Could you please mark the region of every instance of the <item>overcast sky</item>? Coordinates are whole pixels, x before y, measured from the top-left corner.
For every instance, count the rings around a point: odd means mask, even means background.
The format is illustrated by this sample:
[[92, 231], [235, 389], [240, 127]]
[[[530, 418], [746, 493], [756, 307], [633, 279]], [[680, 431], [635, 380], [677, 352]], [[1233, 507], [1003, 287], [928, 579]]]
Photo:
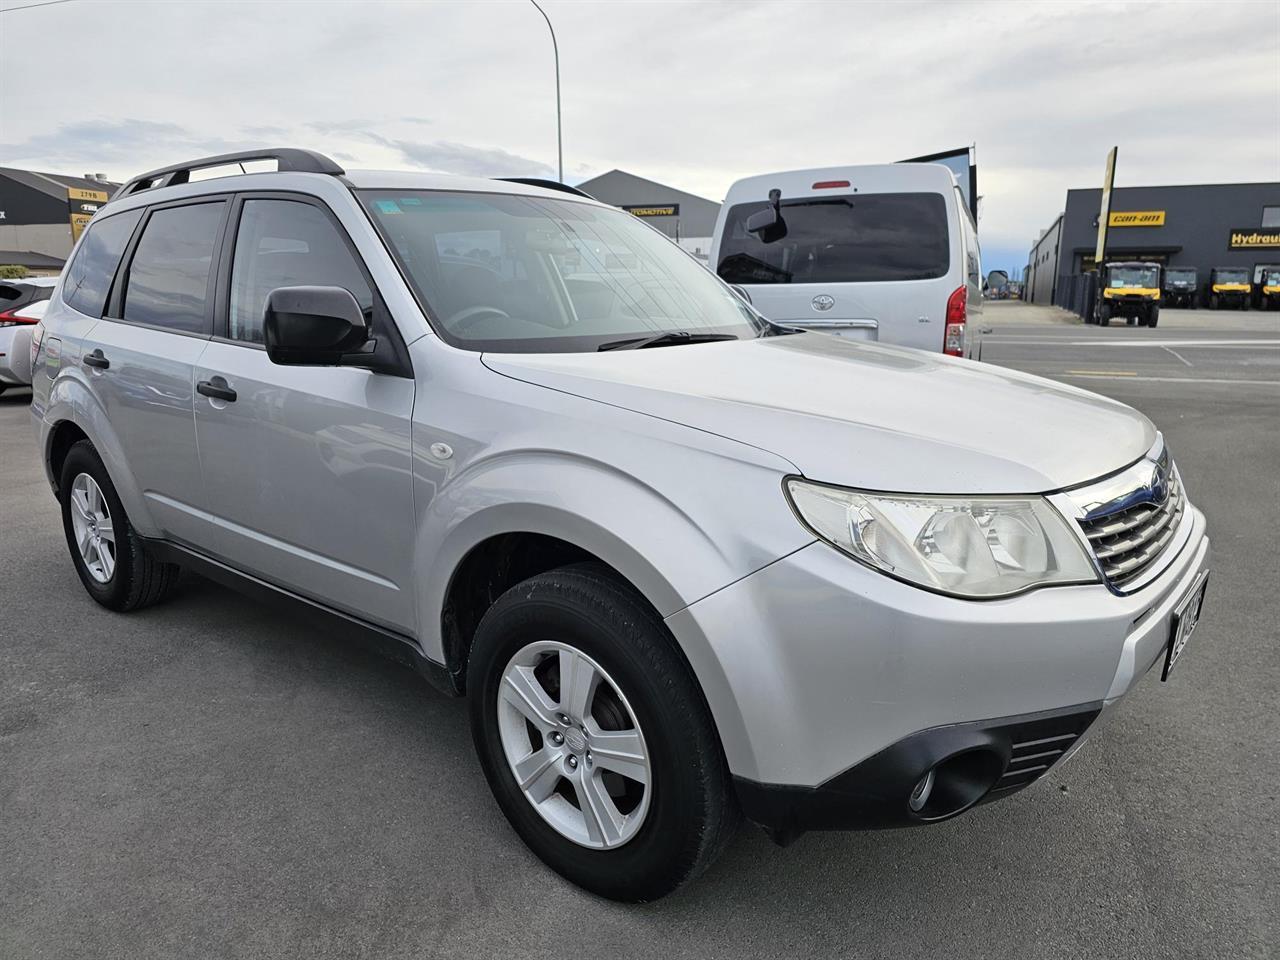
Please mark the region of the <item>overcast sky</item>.
[[[1076, 3], [600, 2], [545, 0], [561, 44], [566, 179], [574, 182], [616, 167], [718, 200], [738, 177], [785, 168], [890, 161], [976, 143], [985, 268], [1020, 269], [1032, 242], [1061, 210], [1067, 187], [1099, 185], [1108, 148], [1120, 144], [1117, 185], [1280, 180], [1280, 2]], [[555, 155], [553, 53], [543, 18], [524, 0], [368, 2], [80, 0], [0, 15], [0, 164], [66, 173], [103, 172], [115, 179], [200, 154], [265, 145], [300, 145], [322, 150], [350, 167], [415, 168], [481, 175], [554, 175]], [[34, 0], [0, 0], [1, 10]]]

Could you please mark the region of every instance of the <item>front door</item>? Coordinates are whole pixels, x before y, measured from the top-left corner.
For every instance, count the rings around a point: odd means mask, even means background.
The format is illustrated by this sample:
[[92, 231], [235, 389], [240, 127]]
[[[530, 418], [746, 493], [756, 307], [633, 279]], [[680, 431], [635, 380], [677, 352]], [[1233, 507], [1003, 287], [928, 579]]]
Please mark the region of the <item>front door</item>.
[[312, 599], [403, 632], [415, 631], [412, 567], [414, 518], [411, 461], [412, 379], [348, 367], [297, 367], [272, 364], [262, 344], [262, 318], [268, 292], [278, 287], [305, 285], [341, 286], [349, 289], [376, 324], [391, 323], [343, 230], [326, 208], [305, 198], [241, 197], [232, 218], [234, 245], [217, 333], [197, 366], [196, 433], [210, 510], [218, 529], [216, 552], [231, 565]]

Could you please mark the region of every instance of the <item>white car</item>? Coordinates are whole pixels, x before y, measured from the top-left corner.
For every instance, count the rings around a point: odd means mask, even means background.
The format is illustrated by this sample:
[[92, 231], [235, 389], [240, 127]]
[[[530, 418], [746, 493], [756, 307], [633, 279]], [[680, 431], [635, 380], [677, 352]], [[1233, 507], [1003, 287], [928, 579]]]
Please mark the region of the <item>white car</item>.
[[741, 179], [730, 188], [718, 218], [710, 256], [714, 272], [746, 293], [754, 307], [774, 322], [859, 339], [902, 345], [957, 356], [971, 356], [976, 350], [967, 322], [981, 309], [982, 270], [976, 227], [952, 172], [940, 164], [902, 163], [786, 171]]
[[58, 277], [29, 277], [0, 283], [0, 394], [13, 387], [30, 385], [31, 354], [30, 349], [33, 328], [43, 317], [51, 294], [58, 281]]

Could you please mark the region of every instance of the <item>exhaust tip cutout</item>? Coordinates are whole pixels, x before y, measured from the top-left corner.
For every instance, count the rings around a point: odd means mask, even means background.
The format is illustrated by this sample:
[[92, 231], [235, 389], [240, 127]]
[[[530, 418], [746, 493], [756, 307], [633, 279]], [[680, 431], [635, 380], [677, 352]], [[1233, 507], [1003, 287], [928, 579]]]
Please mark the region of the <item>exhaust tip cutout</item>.
[[917, 781], [907, 798], [907, 806], [913, 816], [922, 820], [939, 820], [959, 814], [979, 801], [988, 791], [1000, 776], [1004, 766], [1004, 758], [995, 750], [979, 748], [953, 754], [938, 762]]

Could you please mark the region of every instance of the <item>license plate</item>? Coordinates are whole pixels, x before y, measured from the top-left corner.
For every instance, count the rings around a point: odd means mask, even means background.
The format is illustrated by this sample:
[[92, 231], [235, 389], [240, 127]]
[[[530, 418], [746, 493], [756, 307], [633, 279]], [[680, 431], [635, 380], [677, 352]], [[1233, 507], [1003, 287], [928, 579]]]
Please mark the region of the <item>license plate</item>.
[[1208, 573], [1204, 572], [1198, 580], [1179, 603], [1173, 614], [1168, 645], [1161, 680], [1166, 681], [1192, 636], [1200, 619], [1208, 580]]

